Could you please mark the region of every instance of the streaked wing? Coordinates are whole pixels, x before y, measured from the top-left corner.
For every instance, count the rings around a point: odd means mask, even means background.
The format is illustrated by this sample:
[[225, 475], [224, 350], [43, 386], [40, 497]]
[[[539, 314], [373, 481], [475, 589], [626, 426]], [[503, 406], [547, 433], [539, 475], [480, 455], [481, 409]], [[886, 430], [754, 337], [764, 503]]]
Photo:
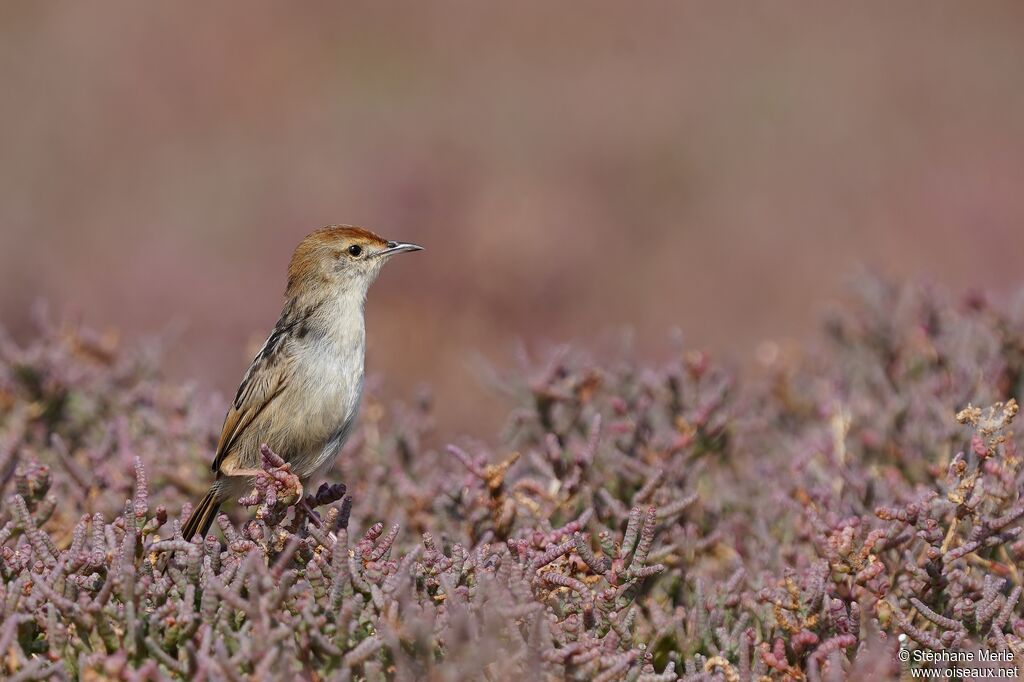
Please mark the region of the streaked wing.
[[226, 416], [214, 459], [211, 467], [214, 472], [219, 472], [221, 464], [245, 431], [256, 419], [283, 391], [287, 385], [288, 367], [292, 359], [288, 339], [295, 322], [288, 320], [283, 316], [248, 369], [238, 389], [233, 403]]

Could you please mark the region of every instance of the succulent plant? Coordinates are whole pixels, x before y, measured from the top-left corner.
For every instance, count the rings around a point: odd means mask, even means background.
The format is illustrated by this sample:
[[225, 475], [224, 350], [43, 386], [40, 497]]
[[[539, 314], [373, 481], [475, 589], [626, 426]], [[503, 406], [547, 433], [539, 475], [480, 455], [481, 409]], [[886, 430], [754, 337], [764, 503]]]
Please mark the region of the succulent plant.
[[35, 340], [23, 347], [0, 336], [0, 677], [7, 679], [489, 679], [604, 680], [898, 678], [905, 670], [896, 649], [1003, 651], [1022, 659], [1023, 456], [1012, 428], [1024, 375], [1024, 309], [989, 305], [976, 296], [958, 305], [933, 290], [868, 280], [856, 302], [831, 316], [819, 341], [742, 381], [701, 352], [683, 351], [660, 362], [638, 359], [594, 360], [580, 349], [562, 348], [499, 375], [511, 402], [507, 429], [490, 445], [435, 432], [427, 399], [388, 410], [369, 395], [360, 425], [325, 485], [305, 499], [315, 516], [295, 506], [297, 482], [274, 452], [263, 449], [263, 470], [235, 517], [219, 516], [217, 536], [185, 542], [179, 526], [198, 492], [221, 417], [216, 397], [160, 378], [158, 353], [118, 347], [112, 338], [43, 321]]

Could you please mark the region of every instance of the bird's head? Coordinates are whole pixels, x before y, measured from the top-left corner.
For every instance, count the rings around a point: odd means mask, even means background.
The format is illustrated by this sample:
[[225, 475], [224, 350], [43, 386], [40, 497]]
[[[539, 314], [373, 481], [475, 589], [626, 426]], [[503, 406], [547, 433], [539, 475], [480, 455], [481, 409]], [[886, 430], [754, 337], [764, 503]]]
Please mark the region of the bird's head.
[[418, 245], [387, 240], [364, 228], [345, 225], [336, 225], [322, 228], [306, 236], [296, 248], [289, 266], [287, 296], [292, 297], [316, 293], [342, 295], [352, 295], [363, 297], [383, 266], [393, 255], [423, 249]]

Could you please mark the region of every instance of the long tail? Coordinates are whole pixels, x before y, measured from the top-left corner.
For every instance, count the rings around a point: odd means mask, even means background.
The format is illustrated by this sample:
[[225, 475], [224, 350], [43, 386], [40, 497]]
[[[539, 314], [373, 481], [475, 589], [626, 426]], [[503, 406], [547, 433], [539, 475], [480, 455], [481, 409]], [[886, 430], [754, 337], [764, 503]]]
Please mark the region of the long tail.
[[198, 532], [203, 536], [205, 536], [217, 514], [220, 506], [220, 502], [217, 498], [217, 489], [211, 488], [191, 514], [184, 526], [182, 533], [185, 540], [190, 540]]

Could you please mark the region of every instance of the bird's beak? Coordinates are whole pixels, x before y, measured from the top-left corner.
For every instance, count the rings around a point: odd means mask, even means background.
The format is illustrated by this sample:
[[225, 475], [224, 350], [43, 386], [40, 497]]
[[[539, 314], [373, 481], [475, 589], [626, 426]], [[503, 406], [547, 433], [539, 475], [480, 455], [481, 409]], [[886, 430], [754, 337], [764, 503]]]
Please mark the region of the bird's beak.
[[392, 241], [387, 243], [387, 248], [381, 251], [376, 254], [377, 257], [390, 256], [398, 253], [405, 252], [423, 250], [423, 247], [412, 243], [401, 243]]

